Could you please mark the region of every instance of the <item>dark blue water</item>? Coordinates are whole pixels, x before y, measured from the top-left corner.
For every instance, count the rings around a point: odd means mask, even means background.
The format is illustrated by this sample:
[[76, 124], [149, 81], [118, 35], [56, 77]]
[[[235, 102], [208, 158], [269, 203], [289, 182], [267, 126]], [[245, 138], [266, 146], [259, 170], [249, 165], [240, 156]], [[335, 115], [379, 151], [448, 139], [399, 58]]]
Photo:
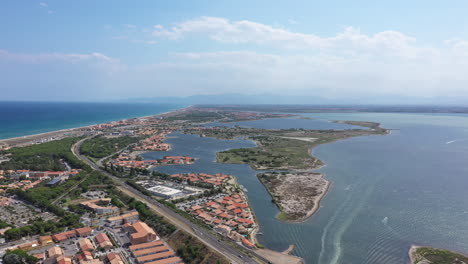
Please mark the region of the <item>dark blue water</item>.
[[0, 102], [0, 139], [22, 136], [46, 132], [95, 124], [135, 117], [151, 115], [165, 112], [184, 107], [183, 105], [158, 104], [151, 104], [109, 103], [85, 103], [39, 102]]
[[[464, 115], [378, 114], [358, 113], [354, 114], [311, 114], [306, 116], [327, 120], [357, 120], [382, 122], [384, 127], [399, 129], [386, 136], [370, 136], [354, 138], [319, 146], [313, 153], [328, 165], [320, 170], [332, 184], [327, 196], [322, 201], [320, 210], [306, 222], [296, 224], [284, 223], [274, 218], [278, 211], [253, 171], [247, 165], [219, 164], [214, 162], [215, 152], [230, 148], [253, 147], [252, 142], [240, 140], [219, 140], [188, 135], [180, 135], [168, 141], [174, 147], [171, 154], [187, 154], [200, 158], [194, 165], [187, 165], [161, 167], [157, 169], [168, 173], [183, 172], [216, 172], [231, 173], [249, 190], [248, 195], [264, 235], [259, 237], [260, 242], [273, 249], [283, 250], [293, 243], [296, 247], [293, 253], [302, 257], [309, 263], [327, 264], [332, 263], [383, 263], [398, 264], [407, 262], [407, 251], [411, 244], [426, 245], [454, 250], [468, 254], [468, 117]], [[302, 119], [303, 124], [294, 123], [294, 128], [309, 127], [311, 121]], [[168, 153], [148, 154], [146, 158], [158, 157]]]

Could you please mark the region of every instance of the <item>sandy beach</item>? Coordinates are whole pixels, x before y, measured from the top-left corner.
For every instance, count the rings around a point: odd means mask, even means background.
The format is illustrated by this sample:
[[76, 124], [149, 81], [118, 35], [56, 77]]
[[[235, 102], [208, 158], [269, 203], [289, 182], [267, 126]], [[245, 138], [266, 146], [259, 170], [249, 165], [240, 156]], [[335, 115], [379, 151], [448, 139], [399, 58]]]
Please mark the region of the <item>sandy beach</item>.
[[[3, 139], [0, 139], [0, 145], [8, 145], [13, 147], [18, 146], [18, 147], [39, 142], [42, 140], [51, 139], [56, 139], [59, 137], [63, 137], [67, 134], [66, 136], [75, 136], [92, 127], [97, 125], [104, 124], [104, 123], [98, 123], [89, 125], [77, 127], [58, 130], [40, 133], [22, 136]], [[105, 123], [116, 122], [138, 118], [139, 119], [158, 117], [169, 115], [178, 112], [185, 111], [193, 106], [189, 106], [184, 108], [183, 108], [172, 111], [164, 112], [159, 114], [151, 115], [147, 116], [135, 117], [110, 121]]]

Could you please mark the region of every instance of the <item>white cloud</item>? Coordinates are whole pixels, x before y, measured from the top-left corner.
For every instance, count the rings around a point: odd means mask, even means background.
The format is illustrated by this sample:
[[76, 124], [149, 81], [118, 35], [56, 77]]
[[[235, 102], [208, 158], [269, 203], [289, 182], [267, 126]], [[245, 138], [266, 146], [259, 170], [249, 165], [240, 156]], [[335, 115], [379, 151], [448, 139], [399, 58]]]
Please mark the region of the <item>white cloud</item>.
[[39, 5], [43, 8], [47, 10], [47, 12], [49, 15], [54, 13], [55, 12], [51, 10], [46, 2], [40, 2]]
[[272, 46], [280, 48], [320, 52], [334, 52], [338, 49], [343, 50], [340, 52], [347, 52], [350, 48], [354, 51], [365, 52], [369, 53], [378, 52], [382, 49], [386, 49], [395, 55], [406, 56], [413, 56], [415, 50], [411, 49], [415, 39], [396, 31], [383, 31], [373, 35], [366, 35], [360, 32], [360, 30], [352, 27], [347, 27], [343, 31], [332, 37], [323, 37], [313, 34], [309, 34], [290, 31], [286, 29], [246, 20], [236, 21], [231, 21], [225, 18], [213, 17], [202, 17], [190, 20], [179, 23], [169, 29], [161, 25], [155, 25], [152, 33], [154, 37], [173, 39], [181, 39], [189, 35], [194, 35], [205, 36], [217, 42], [236, 44], [249, 43], [268, 46]]
[[[158, 24], [152, 30], [152, 38], [141, 36], [144, 32], [135, 30], [139, 35], [125, 34], [114, 38], [136, 43], [154, 44], [165, 39], [176, 40], [189, 49], [185, 52], [173, 53], [170, 45], [161, 45], [158, 49], [168, 47], [168, 57], [143, 65], [126, 65], [118, 60], [99, 53], [71, 54], [54, 53], [42, 54], [18, 54], [0, 50], [0, 62], [7, 60], [16, 62], [33, 64], [63, 62], [95, 71], [94, 88], [105, 91], [115, 97], [130, 97], [176, 95], [176, 96], [209, 93], [261, 93], [292, 94], [336, 98], [378, 96], [382, 97], [397, 96], [410, 96], [427, 97], [448, 96], [464, 98], [468, 96], [468, 41], [460, 39], [448, 40], [440, 47], [419, 43], [415, 38], [400, 32], [389, 30], [367, 35], [357, 28], [347, 27], [334, 36], [326, 37], [307, 33], [293, 32], [289, 30], [246, 20], [236, 21], [213, 17], [202, 17], [176, 24], [169, 28]], [[183, 41], [192, 35], [208, 39], [216, 49], [211, 52], [190, 52], [190, 46]], [[244, 43], [252, 44], [256, 50], [235, 50], [239, 47], [245, 49], [252, 45], [236, 45]], [[269, 53], [260, 52], [264, 46], [268, 46]], [[100, 74], [104, 72], [117, 74]]]
[[7, 60], [15, 62], [24, 63], [42, 63], [58, 61], [72, 62], [87, 61], [97, 61], [117, 63], [120, 61], [100, 53], [95, 52], [87, 54], [69, 53], [44, 53], [40, 54], [18, 53], [12, 53], [5, 50], [0, 50], [0, 60]]

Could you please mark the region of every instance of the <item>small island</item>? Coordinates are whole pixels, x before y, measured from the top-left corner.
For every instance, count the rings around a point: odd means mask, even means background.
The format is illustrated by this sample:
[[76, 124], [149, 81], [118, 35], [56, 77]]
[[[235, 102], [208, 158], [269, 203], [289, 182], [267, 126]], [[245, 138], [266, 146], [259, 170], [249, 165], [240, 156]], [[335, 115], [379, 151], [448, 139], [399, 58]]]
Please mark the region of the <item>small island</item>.
[[410, 263], [413, 264], [464, 264], [468, 263], [468, 257], [448, 250], [438, 249], [429, 247], [413, 246], [409, 250]]
[[309, 217], [318, 209], [320, 200], [325, 195], [330, 183], [320, 173], [306, 172], [268, 172], [266, 173], [261, 173], [257, 175], [260, 180], [265, 186], [270, 193], [273, 202], [279, 207], [281, 211], [277, 218], [281, 220], [301, 222]]

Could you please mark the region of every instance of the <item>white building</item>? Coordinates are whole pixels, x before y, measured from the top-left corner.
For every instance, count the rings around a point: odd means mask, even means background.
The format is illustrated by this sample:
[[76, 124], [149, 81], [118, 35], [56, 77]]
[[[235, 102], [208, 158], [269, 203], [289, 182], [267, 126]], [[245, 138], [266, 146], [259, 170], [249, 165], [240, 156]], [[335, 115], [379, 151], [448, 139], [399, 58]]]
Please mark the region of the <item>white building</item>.
[[179, 196], [183, 195], [183, 192], [180, 190], [176, 189], [161, 185], [156, 185], [156, 186], [148, 188], [148, 191], [152, 192], [155, 195], [161, 197], [165, 199], [170, 199]]

